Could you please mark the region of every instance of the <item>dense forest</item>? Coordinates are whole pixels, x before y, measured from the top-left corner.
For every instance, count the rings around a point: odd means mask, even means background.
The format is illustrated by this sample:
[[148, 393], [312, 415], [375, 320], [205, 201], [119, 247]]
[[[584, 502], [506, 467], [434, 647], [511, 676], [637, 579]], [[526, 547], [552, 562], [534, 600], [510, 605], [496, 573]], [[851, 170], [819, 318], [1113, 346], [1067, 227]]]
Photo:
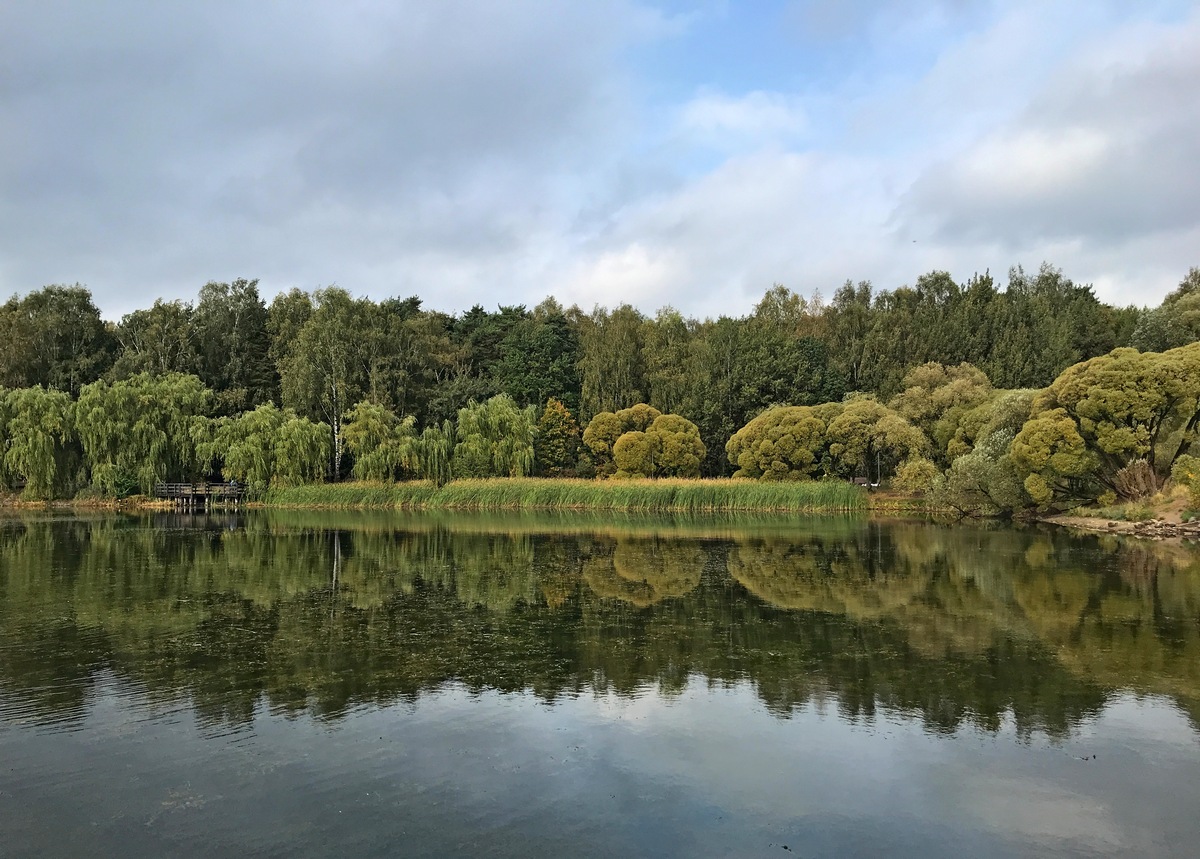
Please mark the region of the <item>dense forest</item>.
[[347, 477], [391, 479], [503, 475], [596, 475], [896, 478], [912, 488], [953, 487], [963, 505], [1009, 509], [1025, 504], [1134, 493], [1184, 466], [1197, 423], [1200, 377], [1192, 347], [1200, 333], [1200, 269], [1193, 269], [1158, 308], [1111, 307], [1049, 265], [1032, 274], [1015, 267], [1001, 286], [987, 273], [958, 284], [944, 271], [922, 275], [912, 287], [877, 291], [868, 283], [846, 283], [827, 299], [773, 286], [747, 317], [696, 320], [666, 306], [650, 318], [630, 305], [586, 311], [547, 299], [535, 307], [474, 308], [456, 315], [423, 309], [421, 298], [358, 299], [342, 288], [284, 292], [267, 304], [253, 280], [206, 284], [194, 302], [160, 300], [115, 322], [105, 321], [84, 286], [51, 286], [8, 300], [0, 310], [0, 480], [40, 498], [89, 490], [125, 495], [167, 478], [222, 476], [254, 487]]

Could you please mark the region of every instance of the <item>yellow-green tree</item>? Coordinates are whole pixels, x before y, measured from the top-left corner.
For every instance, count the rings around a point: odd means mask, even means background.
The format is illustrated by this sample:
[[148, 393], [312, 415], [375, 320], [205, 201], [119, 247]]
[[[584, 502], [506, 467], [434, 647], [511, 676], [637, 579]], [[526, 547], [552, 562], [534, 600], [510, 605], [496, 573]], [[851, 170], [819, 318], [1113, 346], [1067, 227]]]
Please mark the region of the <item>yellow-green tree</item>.
[[631, 407], [614, 412], [601, 412], [595, 415], [584, 432], [582, 440], [591, 455], [598, 472], [602, 475], [611, 475], [617, 468], [614, 458], [616, 442], [625, 434], [631, 432], [645, 432], [662, 413], [657, 409], [644, 403], [638, 403]]
[[613, 448], [614, 461], [617, 467], [616, 477], [626, 477], [639, 476], [648, 477], [655, 476], [656, 464], [658, 452], [658, 438], [642, 431], [632, 431], [624, 434], [618, 439]]
[[52, 498], [62, 487], [70, 459], [73, 436], [73, 402], [65, 391], [48, 390], [37, 386], [7, 392], [3, 397], [0, 439], [4, 453], [1, 472], [6, 472], [14, 478], [26, 480], [25, 494], [37, 499]]
[[1015, 463], [1025, 472], [1024, 487], [1034, 501], [1039, 504], [1048, 504], [1056, 497], [1079, 500], [1095, 497], [1099, 492], [1090, 485], [1099, 465], [1099, 457], [1089, 448], [1076, 423], [1063, 407], [1042, 412], [1027, 422], [1011, 444], [1011, 454]]
[[645, 433], [656, 441], [655, 475], [671, 477], [699, 477], [701, 464], [707, 453], [696, 424], [678, 414], [663, 414], [656, 418]]
[[929, 362], [910, 369], [903, 379], [904, 390], [890, 401], [889, 407], [924, 432], [933, 443], [935, 457], [946, 465], [952, 457], [948, 452], [964, 414], [992, 398], [992, 386], [985, 373], [972, 365], [964, 362], [956, 366], [945, 366], [936, 362]]
[[196, 376], [171, 374], [156, 377], [143, 373], [111, 384], [102, 380], [83, 387], [76, 405], [76, 430], [97, 487], [106, 492], [118, 494], [139, 489], [148, 494], [158, 480], [191, 478], [199, 467], [194, 436], [196, 425], [210, 410], [212, 394]]
[[697, 477], [706, 451], [695, 424], [681, 416], [668, 414], [658, 416], [644, 432], [635, 430], [623, 434], [614, 445], [614, 459], [618, 468], [617, 476], [670, 477]]
[[346, 414], [344, 433], [347, 448], [354, 458], [352, 473], [359, 480], [391, 481], [414, 475], [419, 471], [418, 439], [415, 432], [415, 418], [411, 416], [400, 418], [383, 406], [362, 401]]
[[726, 443], [726, 452], [729, 459], [738, 469], [734, 476], [773, 480], [811, 479], [820, 471], [828, 456], [827, 422], [830, 415], [837, 412], [838, 408], [795, 406], [777, 406], [767, 410], [750, 421]]
[[829, 421], [827, 429], [829, 452], [832, 458], [835, 472], [845, 477], [864, 476], [880, 479], [883, 475], [892, 473], [899, 462], [924, 454], [930, 444], [921, 430], [895, 411], [868, 397], [845, 403], [839, 413]]
[[1200, 417], [1200, 342], [1159, 353], [1143, 353], [1125, 347], [1067, 368], [1032, 404], [1032, 418], [1014, 440], [1013, 454], [1032, 479], [1025, 485], [1035, 500], [1045, 504], [1054, 497], [1093, 498], [1105, 491], [1122, 492], [1117, 474], [1136, 460], [1145, 460], [1160, 482], [1166, 478], [1174, 462], [1194, 442]]
[[453, 473], [457, 477], [527, 476], [532, 473], [534, 461], [534, 438], [537, 420], [536, 411], [533, 407], [522, 409], [507, 394], [499, 394], [482, 403], [472, 402], [458, 412], [457, 443], [454, 448]]

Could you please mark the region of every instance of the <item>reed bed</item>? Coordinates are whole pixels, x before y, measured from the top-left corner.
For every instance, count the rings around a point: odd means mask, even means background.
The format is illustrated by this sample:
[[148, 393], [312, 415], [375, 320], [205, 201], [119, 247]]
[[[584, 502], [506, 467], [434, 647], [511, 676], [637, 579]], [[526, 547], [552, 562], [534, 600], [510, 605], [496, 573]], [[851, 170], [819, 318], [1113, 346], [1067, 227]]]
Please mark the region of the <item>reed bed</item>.
[[484, 480], [457, 480], [438, 488], [428, 482], [386, 483], [354, 482], [312, 485], [274, 489], [263, 499], [268, 506], [289, 507], [452, 509], [471, 510], [590, 510], [631, 512], [711, 513], [734, 512], [841, 512], [867, 509], [867, 492], [861, 487], [838, 481], [771, 483], [731, 479], [593, 480], [529, 478], [500, 478]]

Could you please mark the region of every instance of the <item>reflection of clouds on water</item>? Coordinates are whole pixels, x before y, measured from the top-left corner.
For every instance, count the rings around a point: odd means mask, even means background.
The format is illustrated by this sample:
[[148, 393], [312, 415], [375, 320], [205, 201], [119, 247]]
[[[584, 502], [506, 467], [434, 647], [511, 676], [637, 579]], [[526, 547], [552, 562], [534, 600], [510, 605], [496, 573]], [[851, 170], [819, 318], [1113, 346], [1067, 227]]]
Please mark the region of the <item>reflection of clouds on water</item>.
[[[776, 826], [797, 844], [817, 844], [825, 837], [845, 846], [853, 840], [884, 855], [1157, 855], [1186, 855], [1187, 849], [1154, 850], [1172, 837], [1144, 825], [1143, 817], [1153, 820], [1164, 803], [1184, 804], [1199, 797], [1198, 787], [1176, 772], [1138, 790], [1135, 814], [1121, 805], [1132, 800], [1125, 778], [1143, 764], [1127, 752], [1166, 729], [1173, 738], [1187, 725], [1170, 704], [1127, 700], [1089, 723], [1090, 736], [1063, 746], [1041, 734], [1020, 741], [1011, 719], [1006, 719], [998, 737], [966, 728], [951, 736], [926, 732], [919, 723], [898, 713], [879, 714], [868, 725], [810, 705], [794, 710], [788, 720], [777, 720], [763, 707], [752, 684], [735, 682], [714, 690], [695, 678], [682, 693], [668, 701], [649, 688], [633, 701], [611, 694], [569, 702], [562, 714], [594, 737], [616, 736], [604, 745], [611, 764], [637, 783], [668, 785], [702, 803], [716, 803], [720, 813], [753, 826]], [[1128, 722], [1139, 705], [1163, 725], [1145, 731]], [[1182, 814], [1172, 819], [1184, 829], [1192, 822]], [[1080, 761], [1083, 751], [1098, 753], [1096, 761]]]
[[1030, 841], [1030, 849], [1039, 844], [1044, 850], [1058, 842], [1067, 842], [1072, 848], [1107, 853], [1124, 853], [1133, 848], [1126, 835], [1112, 821], [1112, 809], [1094, 797], [1064, 790], [1063, 785], [1032, 778], [997, 778], [983, 773], [969, 776], [955, 788], [956, 804], [959, 811], [990, 829], [1007, 837]]
[[[1116, 733], [1137, 738], [1142, 755], [1156, 755], [1168, 760], [1177, 760], [1181, 752], [1191, 753], [1196, 750], [1199, 738], [1186, 713], [1170, 698], [1155, 695], [1140, 698], [1129, 694], [1119, 694], [1111, 697], [1106, 703], [1102, 717], [1104, 726]], [[1085, 740], [1097, 734], [1095, 720], [1086, 720], [1080, 724], [1076, 735], [1079, 740]]]

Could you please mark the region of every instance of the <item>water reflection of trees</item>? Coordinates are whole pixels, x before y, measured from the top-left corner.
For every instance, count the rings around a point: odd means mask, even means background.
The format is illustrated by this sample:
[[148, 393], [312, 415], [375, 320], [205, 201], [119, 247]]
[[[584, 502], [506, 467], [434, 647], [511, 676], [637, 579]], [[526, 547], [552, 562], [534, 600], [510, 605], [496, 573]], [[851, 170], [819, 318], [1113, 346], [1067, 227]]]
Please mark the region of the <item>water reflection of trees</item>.
[[597, 551], [583, 564], [583, 578], [597, 596], [619, 599], [642, 608], [648, 607], [665, 599], [685, 596], [700, 584], [700, 573], [704, 562], [702, 546], [695, 541], [635, 537], [629, 538], [618, 537], [602, 551]]
[[632, 694], [651, 682], [670, 693], [695, 678], [718, 684], [750, 681], [771, 710], [782, 715], [814, 701], [830, 703], [852, 718], [870, 717], [883, 708], [919, 715], [931, 728], [952, 730], [967, 722], [994, 729], [1009, 715], [1022, 731], [1064, 732], [1119, 690], [1171, 696], [1200, 723], [1200, 560], [1188, 548], [1039, 533], [868, 523], [793, 536], [749, 530], [706, 541], [668, 533], [560, 533], [551, 528], [454, 530], [434, 521], [383, 519], [357, 529], [331, 530], [323, 519], [293, 517], [207, 527], [152, 527], [136, 519], [31, 521], [0, 526], [0, 688], [48, 720], [86, 713], [90, 686], [104, 670], [129, 679], [150, 698], [188, 696], [203, 719], [248, 721], [260, 706], [333, 718], [355, 705], [410, 700], [454, 680], [472, 689], [530, 690], [547, 699], [593, 690]]

